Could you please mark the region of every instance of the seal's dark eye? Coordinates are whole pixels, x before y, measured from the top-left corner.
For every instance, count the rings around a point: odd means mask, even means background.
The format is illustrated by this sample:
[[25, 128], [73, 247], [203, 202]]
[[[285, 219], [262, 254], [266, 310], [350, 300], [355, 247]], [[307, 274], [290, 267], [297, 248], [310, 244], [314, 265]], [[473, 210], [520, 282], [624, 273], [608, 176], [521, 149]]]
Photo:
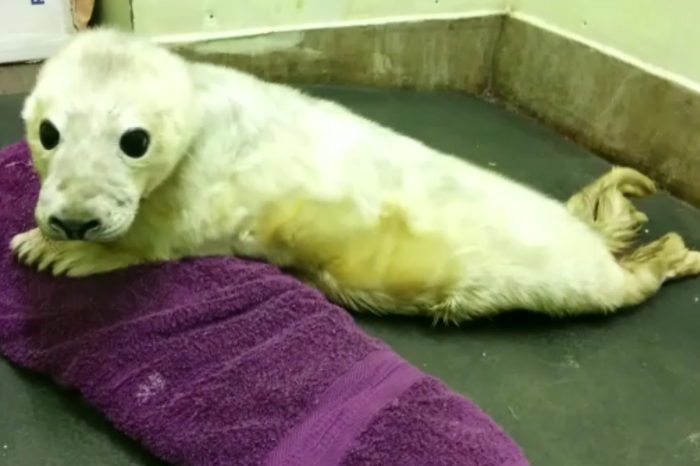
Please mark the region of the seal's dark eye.
[[120, 148], [125, 155], [132, 158], [139, 158], [145, 155], [148, 149], [150, 141], [150, 137], [147, 131], [138, 128], [136, 129], [130, 129], [123, 134], [120, 139]]
[[39, 132], [39, 138], [42, 145], [46, 150], [51, 150], [55, 148], [60, 141], [60, 134], [57, 128], [48, 120], [44, 120], [40, 123]]

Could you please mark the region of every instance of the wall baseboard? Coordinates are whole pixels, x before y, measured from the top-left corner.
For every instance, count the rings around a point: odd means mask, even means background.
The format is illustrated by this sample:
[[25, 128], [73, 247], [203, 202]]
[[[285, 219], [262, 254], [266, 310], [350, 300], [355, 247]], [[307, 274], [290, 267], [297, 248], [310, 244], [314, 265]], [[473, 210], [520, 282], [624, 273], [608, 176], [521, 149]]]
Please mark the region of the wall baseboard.
[[503, 17], [498, 14], [479, 17], [365, 25], [328, 29], [312, 29], [289, 32], [277, 32], [250, 37], [225, 39], [196, 43], [171, 45], [175, 50], [190, 59], [236, 67], [253, 73], [266, 79], [290, 83], [309, 83], [430, 89], [449, 89], [481, 94], [488, 87], [494, 45]]

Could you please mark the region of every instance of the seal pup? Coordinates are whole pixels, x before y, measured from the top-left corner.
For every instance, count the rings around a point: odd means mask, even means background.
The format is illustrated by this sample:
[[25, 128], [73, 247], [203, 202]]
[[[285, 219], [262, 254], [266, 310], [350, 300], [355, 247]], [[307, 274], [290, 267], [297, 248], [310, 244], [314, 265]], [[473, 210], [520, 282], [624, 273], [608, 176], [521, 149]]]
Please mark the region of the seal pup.
[[689, 251], [677, 233], [636, 248], [631, 246], [647, 217], [636, 209], [630, 199], [654, 194], [653, 181], [630, 168], [615, 168], [563, 204], [501, 175], [440, 152], [334, 104], [232, 69], [190, 62], [149, 40], [110, 30], [91, 30], [78, 35], [46, 62], [22, 111], [33, 164], [42, 184], [35, 214], [37, 227], [12, 238], [11, 249], [22, 262], [44, 271], [76, 277], [102, 273], [140, 264], [214, 255], [232, 255], [261, 259], [290, 270], [338, 304], [357, 311], [428, 315], [439, 321], [457, 322], [519, 308], [559, 316], [586, 313], [606, 313], [638, 304], [653, 295], [666, 280], [700, 274], [700, 252]]

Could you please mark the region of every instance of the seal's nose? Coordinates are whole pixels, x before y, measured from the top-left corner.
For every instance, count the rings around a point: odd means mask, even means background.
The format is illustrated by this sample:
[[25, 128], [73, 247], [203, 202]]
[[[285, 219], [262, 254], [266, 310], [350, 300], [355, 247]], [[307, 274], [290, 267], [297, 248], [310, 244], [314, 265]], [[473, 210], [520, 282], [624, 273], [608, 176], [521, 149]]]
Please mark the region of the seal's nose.
[[59, 232], [61, 232], [70, 240], [83, 240], [88, 232], [98, 230], [101, 226], [101, 222], [97, 219], [84, 220], [61, 218], [52, 215], [49, 219], [49, 223], [50, 227]]

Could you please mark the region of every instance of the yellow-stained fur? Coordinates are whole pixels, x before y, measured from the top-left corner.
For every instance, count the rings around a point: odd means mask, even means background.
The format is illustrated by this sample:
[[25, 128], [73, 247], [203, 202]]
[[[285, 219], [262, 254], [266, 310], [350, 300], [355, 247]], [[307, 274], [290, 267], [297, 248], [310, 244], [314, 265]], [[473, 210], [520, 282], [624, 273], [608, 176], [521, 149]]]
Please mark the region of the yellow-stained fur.
[[[396, 206], [383, 206], [377, 223], [366, 222], [350, 202], [328, 202], [299, 197], [293, 197], [271, 204], [251, 227], [267, 259], [282, 266], [293, 267], [312, 283], [342, 303], [357, 310], [372, 310], [380, 313], [389, 312], [418, 313], [418, 304], [427, 305], [441, 300], [459, 283], [460, 265], [452, 250], [440, 235], [432, 233], [417, 233], [411, 229], [400, 208]], [[371, 290], [380, 290], [376, 299], [371, 299], [366, 293]], [[344, 290], [358, 294], [355, 298]]]
[[80, 34], [45, 64], [23, 110], [34, 167], [43, 183], [36, 208], [37, 228], [13, 237], [11, 248], [24, 263], [58, 274], [80, 277], [146, 263], [212, 255], [234, 255], [263, 259], [291, 271], [336, 302], [358, 311], [428, 315], [439, 321], [458, 322], [513, 309], [525, 309], [557, 316], [585, 313], [607, 313], [643, 302], [668, 280], [700, 273], [700, 253], [688, 250], [679, 235], [671, 234], [635, 249], [633, 244], [647, 217], [636, 209], [630, 199], [655, 194], [654, 182], [630, 168], [615, 168], [573, 196], [565, 205], [498, 174], [444, 154], [333, 104], [234, 70], [189, 62], [145, 40], [112, 31], [95, 30]]

